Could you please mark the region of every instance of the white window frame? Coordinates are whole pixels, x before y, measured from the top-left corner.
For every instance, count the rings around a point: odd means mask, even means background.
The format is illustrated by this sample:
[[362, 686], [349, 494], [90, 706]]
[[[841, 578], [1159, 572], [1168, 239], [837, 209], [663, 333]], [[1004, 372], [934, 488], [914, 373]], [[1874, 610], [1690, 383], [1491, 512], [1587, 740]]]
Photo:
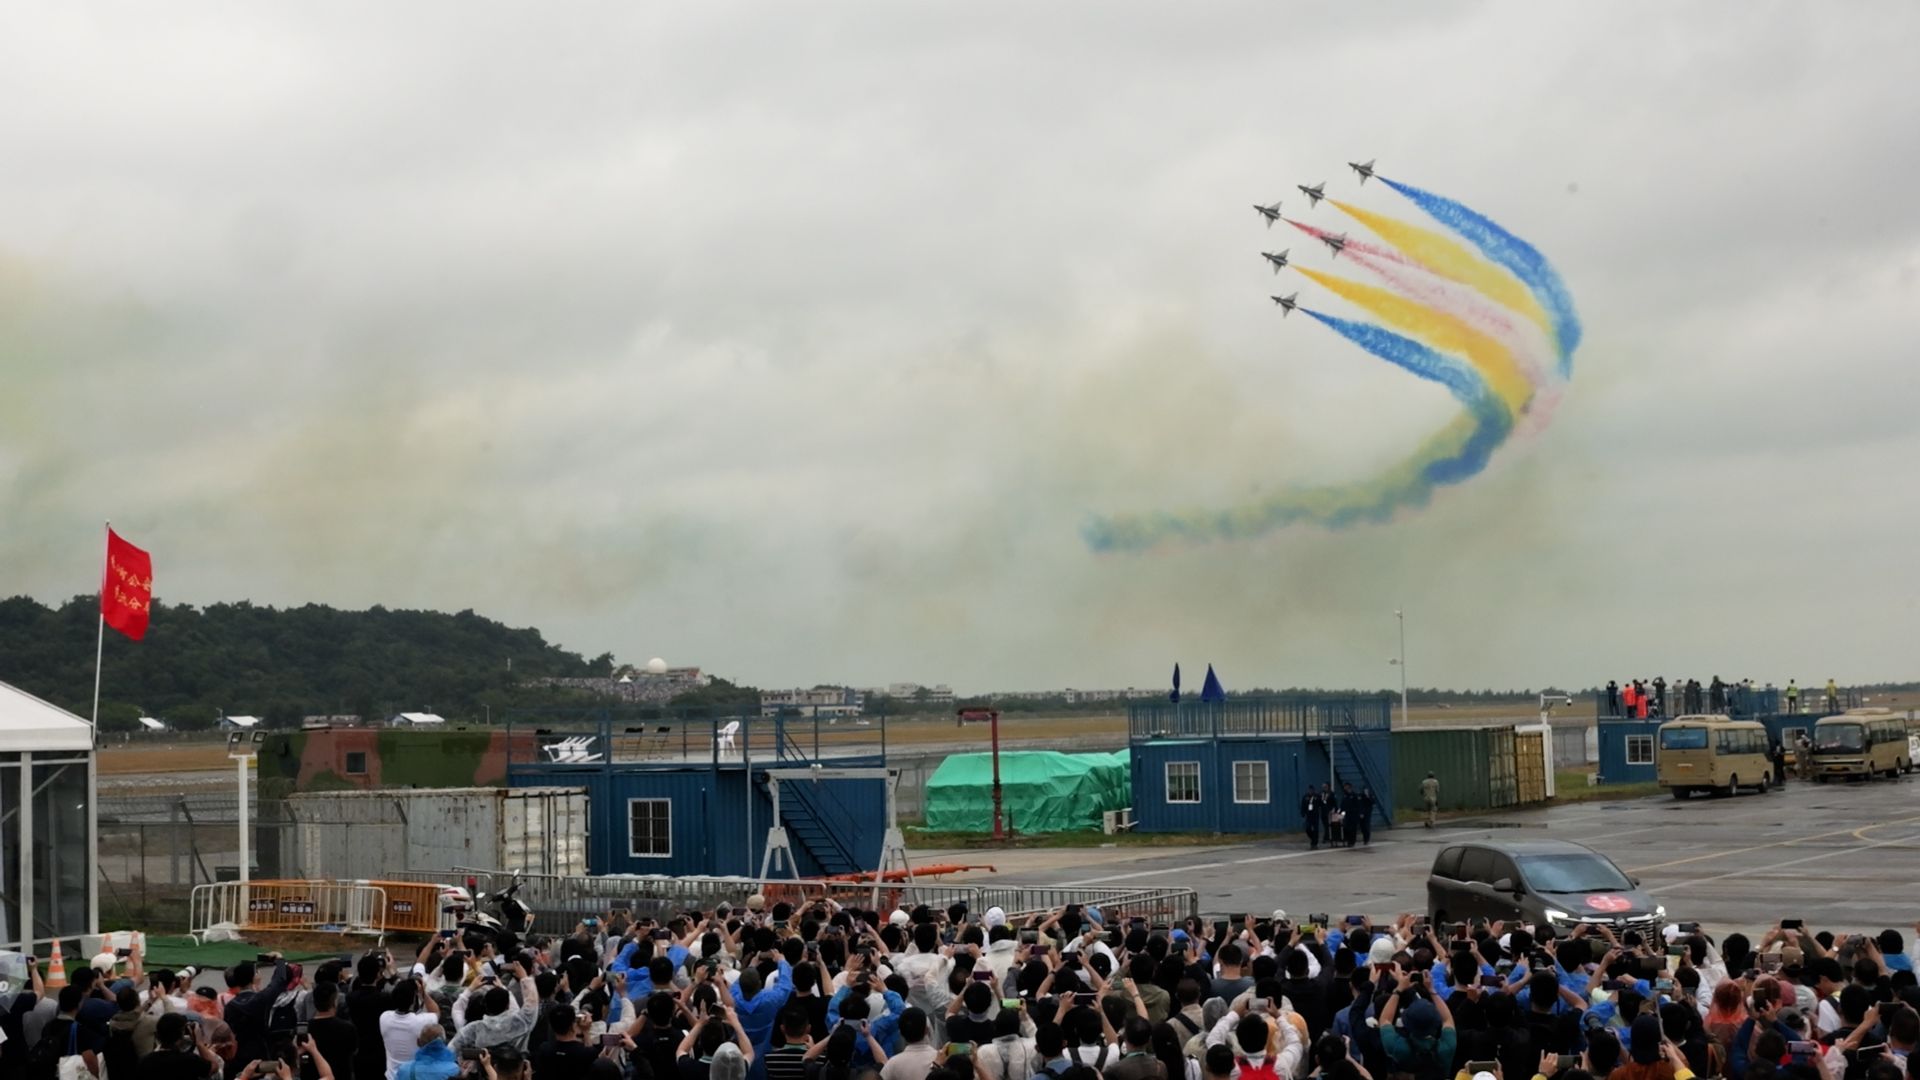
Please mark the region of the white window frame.
[[[1655, 765], [1654, 736], [1650, 734], [1625, 735], [1625, 765]], [[1642, 748], [1640, 754], [1636, 755], [1636, 747]]]
[[[1271, 803], [1270, 771], [1270, 763], [1263, 759], [1233, 760], [1233, 802], [1242, 805], [1267, 805]], [[1241, 766], [1249, 766], [1249, 790], [1253, 787], [1251, 779], [1257, 766], [1259, 798], [1241, 798]]]
[[[1164, 768], [1166, 802], [1170, 804], [1185, 805], [1199, 804], [1202, 800], [1201, 768], [1199, 761], [1167, 761]], [[1185, 769], [1191, 768], [1192, 774], [1192, 798], [1176, 798], [1173, 778], [1176, 765]]]
[[[630, 798], [627, 802], [627, 821], [629, 837], [629, 856], [635, 858], [672, 858], [672, 808], [670, 799], [660, 798]], [[633, 812], [636, 805], [643, 803], [657, 803], [665, 806], [666, 836], [666, 852], [639, 851], [637, 847], [634, 825]]]

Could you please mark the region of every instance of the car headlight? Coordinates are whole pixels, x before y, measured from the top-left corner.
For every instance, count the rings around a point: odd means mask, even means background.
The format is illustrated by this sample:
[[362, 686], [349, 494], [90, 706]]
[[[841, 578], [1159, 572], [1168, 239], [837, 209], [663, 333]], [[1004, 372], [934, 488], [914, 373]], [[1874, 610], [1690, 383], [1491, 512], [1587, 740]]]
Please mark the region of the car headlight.
[[1544, 912], [1547, 919], [1551, 922], [1571, 921], [1574, 917], [1566, 912], [1557, 909], [1547, 908]]
[[1654, 913], [1657, 919], [1658, 918], [1664, 919], [1666, 915], [1666, 910], [1663, 905], [1657, 905]]

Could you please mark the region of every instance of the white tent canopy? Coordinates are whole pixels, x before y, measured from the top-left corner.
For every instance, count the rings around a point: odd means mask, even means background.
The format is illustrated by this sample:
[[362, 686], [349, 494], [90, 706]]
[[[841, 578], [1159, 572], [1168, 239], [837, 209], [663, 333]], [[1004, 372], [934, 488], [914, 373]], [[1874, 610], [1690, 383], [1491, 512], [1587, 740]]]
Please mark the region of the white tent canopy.
[[91, 727], [84, 719], [8, 684], [0, 681], [0, 751], [86, 751], [92, 747]]
[[397, 714], [389, 721], [390, 725], [398, 726], [404, 725], [427, 726], [445, 724], [444, 718], [435, 714], [419, 712], [402, 712]]

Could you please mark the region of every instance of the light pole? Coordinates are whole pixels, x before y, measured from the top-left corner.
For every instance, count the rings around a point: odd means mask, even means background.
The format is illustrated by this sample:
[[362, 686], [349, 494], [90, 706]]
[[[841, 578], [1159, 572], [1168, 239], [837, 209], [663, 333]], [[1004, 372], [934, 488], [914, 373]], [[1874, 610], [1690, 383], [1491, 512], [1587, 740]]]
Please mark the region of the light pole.
[[1409, 724], [1407, 682], [1407, 672], [1405, 656], [1405, 634], [1404, 613], [1402, 609], [1394, 609], [1398, 627], [1399, 649], [1398, 664], [1401, 680], [1401, 713], [1402, 727], [1406, 728]]
[[257, 731], [238, 731], [230, 734], [228, 741], [229, 757], [236, 762], [237, 771], [238, 843], [239, 847], [238, 880], [244, 887], [250, 880], [250, 846], [248, 798], [248, 774], [250, 766], [257, 756], [259, 744], [264, 741], [265, 733]]

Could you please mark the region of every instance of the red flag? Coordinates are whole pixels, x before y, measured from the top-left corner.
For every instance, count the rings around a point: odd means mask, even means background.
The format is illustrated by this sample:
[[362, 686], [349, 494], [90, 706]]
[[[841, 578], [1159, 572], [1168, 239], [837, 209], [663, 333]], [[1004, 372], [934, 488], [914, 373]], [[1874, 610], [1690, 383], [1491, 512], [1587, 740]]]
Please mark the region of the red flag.
[[149, 553], [124, 540], [109, 528], [106, 569], [101, 594], [101, 611], [106, 624], [132, 639], [141, 641], [148, 627], [152, 592], [151, 561]]

